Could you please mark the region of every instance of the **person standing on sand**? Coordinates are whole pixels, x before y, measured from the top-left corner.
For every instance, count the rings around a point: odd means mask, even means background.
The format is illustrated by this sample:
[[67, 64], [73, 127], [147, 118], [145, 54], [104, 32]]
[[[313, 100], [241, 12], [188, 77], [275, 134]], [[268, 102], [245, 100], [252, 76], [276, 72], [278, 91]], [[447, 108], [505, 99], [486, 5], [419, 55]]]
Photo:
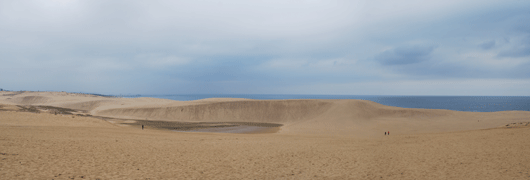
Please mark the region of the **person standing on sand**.
[[144, 129], [144, 125], [142, 125], [142, 131]]
[[390, 135], [389, 130], [387, 134], [389, 135], [389, 133]]
[[387, 134], [387, 132], [385, 132], [385, 137]]

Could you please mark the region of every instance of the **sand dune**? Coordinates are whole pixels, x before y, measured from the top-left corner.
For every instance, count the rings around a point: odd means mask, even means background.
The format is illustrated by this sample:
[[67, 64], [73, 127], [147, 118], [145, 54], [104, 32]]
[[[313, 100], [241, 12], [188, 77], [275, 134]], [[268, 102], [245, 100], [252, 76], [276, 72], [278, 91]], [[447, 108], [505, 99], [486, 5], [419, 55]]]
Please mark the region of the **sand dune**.
[[379, 136], [385, 131], [391, 131], [395, 134], [428, 133], [448, 132], [494, 128], [510, 123], [526, 120], [530, 116], [530, 112], [523, 111], [480, 113], [463, 112], [446, 110], [420, 109], [392, 107], [365, 100], [255, 100], [236, 98], [216, 98], [191, 101], [177, 101], [153, 98], [113, 98], [90, 95], [58, 92], [2, 92], [0, 103], [18, 105], [51, 106], [74, 109], [91, 115], [117, 118], [187, 122], [245, 122], [278, 123], [283, 125], [279, 133], [288, 134], [325, 134], [330, 135], [366, 137]]
[[142, 118], [149, 118], [179, 121], [233, 121], [256, 122], [287, 123], [312, 118], [322, 113], [328, 109], [331, 103], [326, 101], [306, 100], [291, 100], [269, 101], [245, 100], [237, 100], [239, 101], [219, 102], [209, 102], [202, 104], [161, 107], [135, 108], [136, 107], [109, 109], [100, 111], [96, 113], [97, 115], [112, 116], [124, 116]]
[[325, 134], [332, 135], [365, 137], [380, 136], [385, 131], [391, 131], [396, 134], [452, 132], [457, 131], [482, 129], [498, 127], [530, 116], [530, 112], [509, 112], [475, 113], [444, 110], [416, 109], [392, 107], [386, 106], [369, 101], [359, 100], [234, 100], [226, 102], [211, 102], [189, 105], [185, 103], [176, 105], [168, 104], [162, 106], [115, 108], [97, 111], [94, 115], [138, 119], [153, 119], [171, 121], [198, 122], [252, 122], [279, 123], [284, 125], [279, 133], [304, 134]]
[[85, 101], [76, 103], [64, 104], [59, 106], [61, 107], [73, 109], [85, 111], [89, 112], [100, 106], [106, 102], [108, 102], [108, 100], [97, 100], [93, 101]]
[[51, 98], [49, 98], [41, 96], [25, 96], [21, 97], [17, 97], [12, 99], [11, 102], [18, 104], [26, 105], [39, 104], [43, 104], [51, 101]]
[[[361, 100], [259, 100], [218, 98], [184, 102], [152, 98], [114, 98], [58, 92], [10, 92], [0, 91], [0, 179], [530, 179], [530, 140], [530, 112], [516, 111], [481, 113], [438, 110], [398, 108]], [[235, 125], [242, 125], [251, 130], [260, 125], [266, 127], [268, 122], [282, 124], [277, 132], [265, 130], [262, 134], [243, 134], [195, 132], [179, 132], [154, 129], [158, 126], [212, 126], [224, 128], [210, 131], [240, 132]], [[383, 131], [391, 131], [391, 136], [385, 136]], [[140, 127], [144, 122], [147, 126], [144, 131]]]

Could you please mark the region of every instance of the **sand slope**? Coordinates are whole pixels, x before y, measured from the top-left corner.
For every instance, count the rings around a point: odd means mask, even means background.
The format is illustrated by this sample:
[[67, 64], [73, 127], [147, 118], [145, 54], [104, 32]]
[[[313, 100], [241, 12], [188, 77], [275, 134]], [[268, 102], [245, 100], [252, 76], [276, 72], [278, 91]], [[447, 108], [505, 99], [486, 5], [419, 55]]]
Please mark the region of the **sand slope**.
[[96, 113], [97, 115], [112, 116], [126, 116], [131, 117], [160, 119], [174, 121], [233, 121], [256, 122], [285, 123], [300, 121], [312, 118], [326, 111], [331, 104], [331, 102], [311, 100], [286, 100], [268, 101], [246, 100], [238, 100], [240, 101], [219, 102], [215, 102], [200, 104], [163, 107], [135, 108], [136, 107], [126, 108], [120, 108], [103, 110]]
[[[530, 178], [530, 152], [528, 154], [530, 130], [527, 126], [515, 128], [502, 128], [444, 133], [381, 136], [377, 138], [359, 138], [343, 136], [327, 136], [280, 134], [233, 134], [185, 133], [114, 126], [98, 119], [87, 120], [75, 117], [25, 112], [12, 112], [0, 111], [0, 179], [526, 179]], [[93, 124], [92, 120], [102, 122]]]
[[153, 98], [113, 98], [90, 95], [56, 92], [0, 92], [0, 103], [20, 105], [44, 105], [68, 108], [84, 111], [88, 114], [99, 116], [145, 120], [157, 120], [187, 122], [246, 122], [275, 123], [284, 124], [278, 133], [289, 134], [313, 134], [365, 137], [382, 136], [384, 131], [389, 131], [393, 134], [404, 134], [427, 133], [450, 132], [466, 130], [473, 130], [498, 127], [514, 122], [529, 121], [530, 112], [524, 111], [476, 113], [445, 110], [416, 109], [385, 106], [374, 102], [363, 100], [255, 100], [232, 98], [216, 98], [193, 101], [177, 101]]
[[[354, 100], [279, 100], [263, 101], [243, 99], [209, 99], [183, 102], [151, 98], [114, 98], [57, 92], [0, 92], [0, 179], [530, 179], [530, 122], [530, 113], [517, 111], [482, 113], [463, 112], [443, 110], [409, 109], [385, 106], [370, 101]], [[258, 134], [243, 134], [187, 132], [177, 132], [147, 128], [143, 130], [137, 126], [128, 126], [115, 123], [110, 118], [106, 120], [91, 117], [79, 116], [85, 114], [136, 119], [163, 120], [181, 123], [189, 122], [211, 124], [216, 122], [273, 123], [283, 123], [278, 133]], [[52, 107], [75, 108], [79, 115], [67, 114], [70, 110]], [[391, 131], [391, 136], [384, 136], [383, 131]], [[37, 106], [43, 111], [35, 111]]]

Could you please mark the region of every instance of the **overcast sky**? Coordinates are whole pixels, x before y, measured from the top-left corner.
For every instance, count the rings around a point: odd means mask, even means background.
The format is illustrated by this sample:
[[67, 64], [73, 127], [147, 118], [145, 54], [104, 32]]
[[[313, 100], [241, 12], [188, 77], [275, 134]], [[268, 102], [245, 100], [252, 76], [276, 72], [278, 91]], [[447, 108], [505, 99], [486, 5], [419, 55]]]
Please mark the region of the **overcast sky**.
[[530, 0], [479, 0], [475, 1], [447, 0], [439, 1], [405, 0], [336, 1], [330, 0], [265, 0], [244, 0], [144, 1], [74, 0], [12, 1], [0, 0], [0, 88], [12, 90], [43, 90], [116, 94], [322, 94], [369, 95], [530, 95]]

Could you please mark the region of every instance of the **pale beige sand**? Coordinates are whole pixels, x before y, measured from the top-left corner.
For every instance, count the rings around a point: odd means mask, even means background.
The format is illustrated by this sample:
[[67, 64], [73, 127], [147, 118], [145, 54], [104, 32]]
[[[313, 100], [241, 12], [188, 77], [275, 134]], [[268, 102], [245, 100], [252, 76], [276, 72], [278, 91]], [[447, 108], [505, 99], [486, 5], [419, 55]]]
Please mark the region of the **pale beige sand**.
[[[54, 92], [30, 92], [12, 95], [7, 92], [0, 92], [0, 103], [5, 111], [0, 111], [0, 179], [147, 179], [370, 179], [530, 179], [530, 129], [528, 123], [504, 125], [517, 122], [530, 122], [530, 112], [515, 112], [475, 113], [438, 110], [408, 109], [384, 106], [370, 101], [350, 100], [301, 100], [263, 101], [240, 99], [213, 99], [185, 102], [147, 98], [130, 99], [124, 98], [111, 98]], [[276, 134], [188, 133], [149, 129], [144, 130], [131, 126], [125, 126], [95, 118], [45, 113], [13, 112], [18, 108], [12, 105], [44, 105], [77, 109], [93, 115], [142, 119], [197, 122], [264, 122], [284, 124]], [[384, 136], [384, 131], [390, 131], [391, 136]]]

